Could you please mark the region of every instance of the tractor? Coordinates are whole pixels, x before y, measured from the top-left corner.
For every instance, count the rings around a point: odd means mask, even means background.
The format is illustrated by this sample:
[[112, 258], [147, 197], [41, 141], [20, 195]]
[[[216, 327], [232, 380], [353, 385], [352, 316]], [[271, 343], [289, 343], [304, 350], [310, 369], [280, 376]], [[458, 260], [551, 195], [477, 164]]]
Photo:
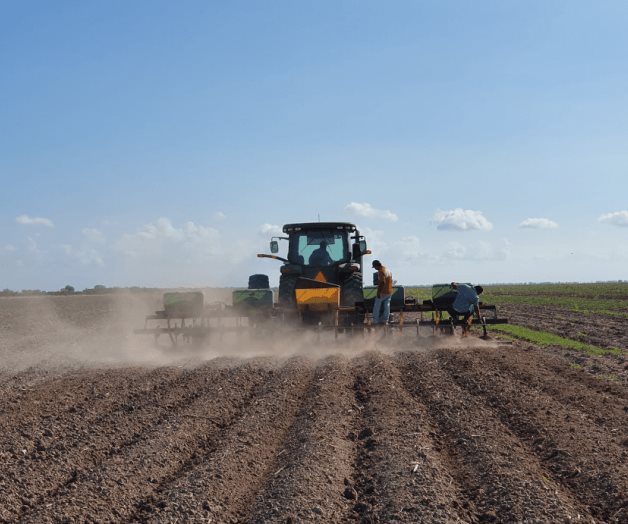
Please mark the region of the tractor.
[[[332, 309], [343, 313], [341, 320], [344, 324], [360, 324], [364, 322], [363, 297], [363, 256], [371, 253], [367, 248], [365, 239], [354, 224], [342, 222], [287, 223], [283, 228], [284, 236], [272, 237], [270, 243], [271, 255], [258, 253], [258, 257], [275, 259], [281, 261], [278, 295], [278, 306], [281, 310], [299, 312], [305, 323], [320, 323]], [[277, 256], [280, 241], [287, 241], [287, 258]]]
[[[136, 329], [135, 333], [155, 336], [155, 342], [163, 334], [168, 335], [173, 345], [177, 346], [179, 340], [207, 342], [214, 333], [220, 340], [225, 333], [251, 332], [263, 337], [273, 332], [277, 326], [315, 328], [318, 333], [326, 329], [332, 329], [337, 337], [339, 333], [355, 333], [364, 334], [373, 328], [366, 315], [372, 308], [377, 288], [375, 278], [372, 286], [363, 286], [363, 256], [370, 254], [365, 239], [354, 224], [343, 222], [286, 223], [282, 230], [284, 235], [270, 238], [270, 254], [257, 254], [261, 258], [270, 258], [281, 262], [277, 302], [266, 274], [254, 274], [249, 277], [248, 288], [232, 290], [232, 304], [219, 303], [205, 305], [201, 291], [164, 293], [164, 308], [145, 318], [144, 328]], [[458, 323], [445, 315], [456, 294], [449, 284], [435, 284], [432, 288], [432, 299], [420, 301], [406, 295], [404, 287], [394, 284], [390, 311], [396, 315], [385, 327], [385, 332], [392, 330], [401, 332], [414, 328], [418, 338], [420, 325], [431, 328], [432, 334], [447, 332], [453, 333]], [[463, 326], [465, 334], [470, 324], [481, 324], [486, 337], [487, 325], [507, 323], [507, 319], [498, 318], [496, 306], [480, 303], [480, 310], [492, 313], [492, 318], [481, 317]], [[287, 242], [287, 253], [285, 258], [278, 255], [280, 242]]]

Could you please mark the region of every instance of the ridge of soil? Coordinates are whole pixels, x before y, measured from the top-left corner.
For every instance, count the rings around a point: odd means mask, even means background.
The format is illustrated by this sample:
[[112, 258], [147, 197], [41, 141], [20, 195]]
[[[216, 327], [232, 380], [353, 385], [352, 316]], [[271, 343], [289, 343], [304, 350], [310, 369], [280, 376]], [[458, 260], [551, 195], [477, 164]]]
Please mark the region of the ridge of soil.
[[[309, 344], [291, 356], [260, 352], [240, 359], [247, 347], [181, 354], [159, 365], [78, 361], [76, 348], [65, 362], [57, 351], [65, 342], [80, 348], [86, 331], [96, 337], [103, 336], [112, 320], [111, 303], [64, 300], [50, 319], [61, 316], [81, 328], [78, 332], [55, 329], [53, 353], [38, 326], [29, 331], [0, 300], [1, 350], [6, 362], [0, 370], [0, 522], [181, 522], [259, 523], [336, 522], [344, 523], [557, 522], [628, 523], [628, 388], [624, 380], [607, 380], [606, 369], [623, 376], [617, 357], [578, 357], [603, 366], [604, 373], [574, 367], [574, 352], [517, 341], [511, 343], [445, 336], [417, 338], [411, 334], [367, 335], [346, 347], [341, 340]], [[14, 369], [6, 365], [19, 357], [30, 363]], [[113, 343], [107, 334], [101, 348]], [[101, 324], [91, 316], [103, 312]], [[284, 340], [286, 347], [299, 341]]]

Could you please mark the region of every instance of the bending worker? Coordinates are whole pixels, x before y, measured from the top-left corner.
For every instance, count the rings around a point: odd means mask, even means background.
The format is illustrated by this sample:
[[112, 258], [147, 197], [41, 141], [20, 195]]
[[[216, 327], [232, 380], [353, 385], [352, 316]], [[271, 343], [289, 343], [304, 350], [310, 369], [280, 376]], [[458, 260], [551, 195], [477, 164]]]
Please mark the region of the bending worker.
[[[372, 262], [372, 267], [378, 271], [378, 280], [377, 295], [374, 301], [372, 314], [373, 320], [373, 324], [385, 324], [388, 322], [390, 314], [390, 304], [393, 291], [393, 280], [391, 271], [380, 263], [379, 259]], [[383, 307], [383, 315], [381, 312]]]
[[479, 296], [483, 291], [482, 286], [472, 286], [469, 284], [464, 284], [452, 282], [451, 287], [458, 291], [452, 305], [447, 310], [450, 316], [457, 322], [462, 314], [466, 324], [471, 317], [476, 311], [478, 320], [481, 320], [481, 315], [479, 305], [480, 301]]

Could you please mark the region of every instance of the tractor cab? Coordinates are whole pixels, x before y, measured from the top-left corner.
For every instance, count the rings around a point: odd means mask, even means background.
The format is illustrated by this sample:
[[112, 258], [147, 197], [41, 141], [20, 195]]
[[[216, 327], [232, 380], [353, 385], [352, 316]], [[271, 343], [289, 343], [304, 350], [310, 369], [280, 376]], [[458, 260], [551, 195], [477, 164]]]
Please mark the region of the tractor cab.
[[363, 301], [362, 288], [363, 256], [370, 253], [367, 249], [366, 242], [354, 224], [339, 222], [316, 222], [308, 223], [286, 224], [283, 228], [284, 236], [271, 238], [270, 249], [273, 254], [278, 253], [280, 241], [288, 241], [286, 258], [269, 255], [284, 262], [280, 269], [279, 296], [279, 305], [283, 307], [295, 307], [295, 290], [314, 281], [339, 288], [341, 306], [352, 306]]

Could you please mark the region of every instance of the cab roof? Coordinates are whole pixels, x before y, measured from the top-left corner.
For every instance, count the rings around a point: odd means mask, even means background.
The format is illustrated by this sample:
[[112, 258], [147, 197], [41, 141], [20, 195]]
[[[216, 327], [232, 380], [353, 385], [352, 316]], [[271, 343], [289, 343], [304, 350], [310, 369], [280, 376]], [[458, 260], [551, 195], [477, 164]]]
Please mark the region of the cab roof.
[[288, 233], [300, 231], [334, 230], [345, 230], [353, 232], [357, 229], [354, 224], [343, 222], [311, 222], [309, 223], [299, 223], [287, 224], [283, 226], [283, 232]]

